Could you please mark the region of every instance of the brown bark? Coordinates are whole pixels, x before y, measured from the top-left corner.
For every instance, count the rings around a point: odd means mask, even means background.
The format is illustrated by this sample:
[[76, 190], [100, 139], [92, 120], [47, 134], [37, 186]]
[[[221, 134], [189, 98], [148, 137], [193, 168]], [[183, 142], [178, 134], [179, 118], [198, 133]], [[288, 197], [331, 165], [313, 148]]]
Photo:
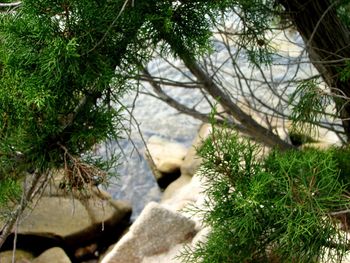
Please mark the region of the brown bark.
[[[318, 70], [326, 83], [331, 89], [332, 93], [336, 95], [341, 95], [350, 98], [350, 80], [346, 81], [341, 81], [340, 77], [340, 73], [346, 66], [345, 60], [350, 58], [350, 34], [349, 30], [339, 18], [337, 15], [335, 1], [325, 0], [279, 0], [280, 4], [284, 7], [287, 15], [292, 21], [303, 38], [305, 42], [311, 61]], [[350, 139], [350, 103], [346, 100], [335, 99], [339, 115], [342, 120], [344, 129], [349, 143]]]
[[179, 55], [194, 76], [200, 81], [203, 86], [203, 89], [220, 103], [226, 111], [230, 115], [240, 122], [240, 124], [246, 128], [247, 133], [251, 136], [256, 140], [261, 142], [266, 145], [271, 147], [275, 147], [283, 151], [286, 150], [295, 149], [294, 146], [284, 141], [276, 135], [270, 130], [264, 127], [257, 122], [249, 115], [242, 110], [241, 110], [239, 106], [233, 102], [227, 94], [221, 89], [215, 83], [201, 68], [196, 62], [196, 61], [189, 56], [183, 55]]
[[183, 45], [177, 42], [174, 42], [172, 36], [165, 32], [163, 34], [163, 38], [178, 54], [186, 66], [202, 85], [203, 89], [219, 103], [225, 109], [226, 113], [230, 114], [241, 126], [245, 127], [246, 133], [256, 140], [268, 146], [277, 148], [283, 151], [297, 148], [292, 145], [284, 141], [270, 130], [262, 126], [249, 115], [239, 108], [240, 107], [231, 100], [230, 96], [220, 89], [212, 79], [199, 65], [188, 49]]

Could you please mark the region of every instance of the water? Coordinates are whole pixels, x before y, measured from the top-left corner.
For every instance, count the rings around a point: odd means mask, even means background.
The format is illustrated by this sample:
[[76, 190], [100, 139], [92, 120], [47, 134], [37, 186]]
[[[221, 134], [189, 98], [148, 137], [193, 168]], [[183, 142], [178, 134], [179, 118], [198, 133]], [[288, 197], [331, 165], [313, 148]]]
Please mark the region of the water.
[[[128, 201], [132, 204], [133, 210], [132, 219], [135, 219], [149, 201], [159, 201], [161, 197], [161, 193], [144, 157], [145, 147], [144, 142], [154, 135], [160, 136], [165, 139], [181, 143], [189, 147], [201, 122], [182, 114], [178, 114], [177, 111], [171, 108], [164, 103], [152, 97], [142, 94], [140, 94], [135, 102], [133, 101], [136, 93], [132, 93], [123, 99], [127, 106], [134, 104], [134, 108], [132, 112], [134, 118], [130, 136], [131, 142], [127, 139], [120, 141], [119, 145], [123, 150], [123, 154], [120, 160], [121, 164], [118, 169], [119, 179], [111, 183], [108, 190], [115, 199], [120, 199]], [[114, 145], [113, 151], [118, 151], [118, 147]], [[142, 136], [138, 132], [142, 130]], [[136, 125], [135, 120], [137, 120], [138, 128]]]

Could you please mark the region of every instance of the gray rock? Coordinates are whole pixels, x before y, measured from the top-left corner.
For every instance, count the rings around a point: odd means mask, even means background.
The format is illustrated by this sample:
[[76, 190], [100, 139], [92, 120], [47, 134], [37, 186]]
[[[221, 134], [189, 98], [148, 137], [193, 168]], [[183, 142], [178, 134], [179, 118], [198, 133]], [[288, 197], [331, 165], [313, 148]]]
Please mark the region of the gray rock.
[[131, 213], [131, 206], [127, 203], [122, 201], [114, 200], [106, 193], [99, 191], [95, 191], [88, 199], [79, 199], [71, 197], [55, 196], [52, 197], [44, 196], [34, 202], [31, 208], [26, 209], [22, 217], [17, 231], [21, 238], [30, 239], [37, 243], [33, 248], [29, 242], [24, 245], [26, 249], [35, 249], [41, 251], [53, 246], [66, 246], [70, 249], [69, 253], [76, 254], [76, 257], [85, 257], [85, 253], [88, 255], [98, 253], [99, 247], [95, 245], [96, 250], [92, 251], [80, 248], [91, 247], [92, 244], [97, 244], [105, 242], [104, 240], [110, 240], [110, 236], [113, 235], [112, 240], [116, 240], [123, 232], [128, 227]]
[[150, 202], [145, 208], [139, 217], [131, 227], [129, 232], [117, 243], [110, 253], [108, 253], [101, 262], [104, 263], [140, 263], [144, 258], [149, 257], [166, 252], [178, 244], [191, 240], [195, 233], [195, 222], [177, 213], [171, 211], [165, 207], [154, 202]]

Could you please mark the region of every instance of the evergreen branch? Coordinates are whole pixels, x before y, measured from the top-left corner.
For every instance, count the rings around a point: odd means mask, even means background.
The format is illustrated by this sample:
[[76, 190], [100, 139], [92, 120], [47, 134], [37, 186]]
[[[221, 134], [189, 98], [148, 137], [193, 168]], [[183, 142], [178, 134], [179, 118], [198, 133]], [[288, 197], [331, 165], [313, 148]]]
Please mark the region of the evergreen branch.
[[[116, 17], [109, 26], [104, 34], [100, 40], [89, 50], [88, 50], [86, 54], [88, 54], [92, 52], [94, 50], [100, 45], [102, 44], [109, 32], [115, 24], [120, 17], [122, 13], [125, 9], [127, 4], [129, 1], [130, 0], [125, 0], [123, 5], [121, 9]], [[132, 4], [133, 6], [133, 1]]]
[[346, 214], [350, 213], [350, 209], [345, 209], [347, 210], [338, 211], [334, 212], [330, 212], [329, 215], [333, 216]]

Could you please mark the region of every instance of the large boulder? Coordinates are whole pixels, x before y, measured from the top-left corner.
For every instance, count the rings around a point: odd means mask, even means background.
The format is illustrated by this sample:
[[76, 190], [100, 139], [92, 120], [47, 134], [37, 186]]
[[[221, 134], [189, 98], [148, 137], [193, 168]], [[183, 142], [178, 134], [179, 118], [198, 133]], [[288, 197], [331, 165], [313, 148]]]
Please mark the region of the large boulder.
[[[202, 144], [205, 139], [210, 135], [212, 129], [210, 124], [204, 122], [199, 129], [196, 137], [193, 141], [191, 146], [188, 151], [180, 168], [181, 176], [172, 182], [165, 190], [162, 198], [162, 202], [169, 200], [174, 196], [177, 196], [176, 199], [182, 199], [182, 203], [186, 202], [185, 199], [188, 199], [186, 194], [184, 198], [183, 191], [188, 191], [180, 189], [185, 188], [191, 183], [192, 177], [198, 170], [202, 162], [201, 158], [196, 153], [198, 149]], [[194, 189], [193, 195], [199, 193]], [[189, 186], [190, 189], [193, 186]], [[181, 206], [180, 204], [176, 206]]]
[[[183, 258], [181, 258], [181, 255], [187, 250], [184, 250], [184, 244], [182, 243], [183, 244], [178, 244], [174, 246], [166, 252], [144, 258], [141, 263], [184, 263]], [[204, 242], [207, 240], [207, 236], [209, 233], [209, 228], [205, 228], [196, 233], [191, 242], [186, 243], [187, 249], [193, 249], [198, 243], [199, 242]]]
[[[164, 200], [160, 203], [173, 211], [180, 214], [190, 218], [196, 223], [195, 227], [196, 233], [192, 240], [187, 240], [186, 245], [191, 249], [199, 242], [205, 242], [207, 234], [209, 233], [209, 228], [203, 228], [202, 218], [201, 218], [200, 214], [193, 214], [190, 209], [185, 209], [192, 206], [200, 208], [204, 206], [205, 198], [205, 194], [203, 191], [203, 179], [199, 173], [197, 172], [191, 179], [187, 184], [177, 189], [173, 194], [173, 195]], [[158, 254], [144, 257], [142, 263], [182, 263], [182, 259], [177, 257], [184, 252], [184, 243], [180, 243], [173, 246], [168, 250]]]
[[182, 175], [177, 179], [170, 184], [169, 185], [164, 191], [163, 195], [162, 196], [162, 201], [172, 198], [176, 193], [180, 191], [180, 189], [184, 187], [190, 183], [193, 177], [187, 174], [183, 174], [185, 175]]
[[192, 240], [192, 239], [196, 232], [195, 227], [195, 222], [180, 214], [172, 211], [165, 207], [154, 202], [150, 202], [145, 208], [138, 218], [130, 228], [129, 232], [117, 243], [110, 253], [105, 256], [101, 262], [104, 263], [141, 263], [144, 258], [151, 257], [168, 251], [177, 245]]
[[[182, 176], [178, 179], [182, 178], [183, 184], [179, 187], [175, 189], [171, 192], [167, 189], [165, 192], [166, 195], [162, 198], [161, 203], [165, 205], [171, 209], [175, 211], [179, 211], [189, 205], [194, 204], [200, 199], [204, 196], [203, 181], [198, 171], [194, 176], [190, 177], [185, 175]], [[174, 183], [168, 187], [175, 186]], [[175, 181], [180, 184], [180, 181]]]

